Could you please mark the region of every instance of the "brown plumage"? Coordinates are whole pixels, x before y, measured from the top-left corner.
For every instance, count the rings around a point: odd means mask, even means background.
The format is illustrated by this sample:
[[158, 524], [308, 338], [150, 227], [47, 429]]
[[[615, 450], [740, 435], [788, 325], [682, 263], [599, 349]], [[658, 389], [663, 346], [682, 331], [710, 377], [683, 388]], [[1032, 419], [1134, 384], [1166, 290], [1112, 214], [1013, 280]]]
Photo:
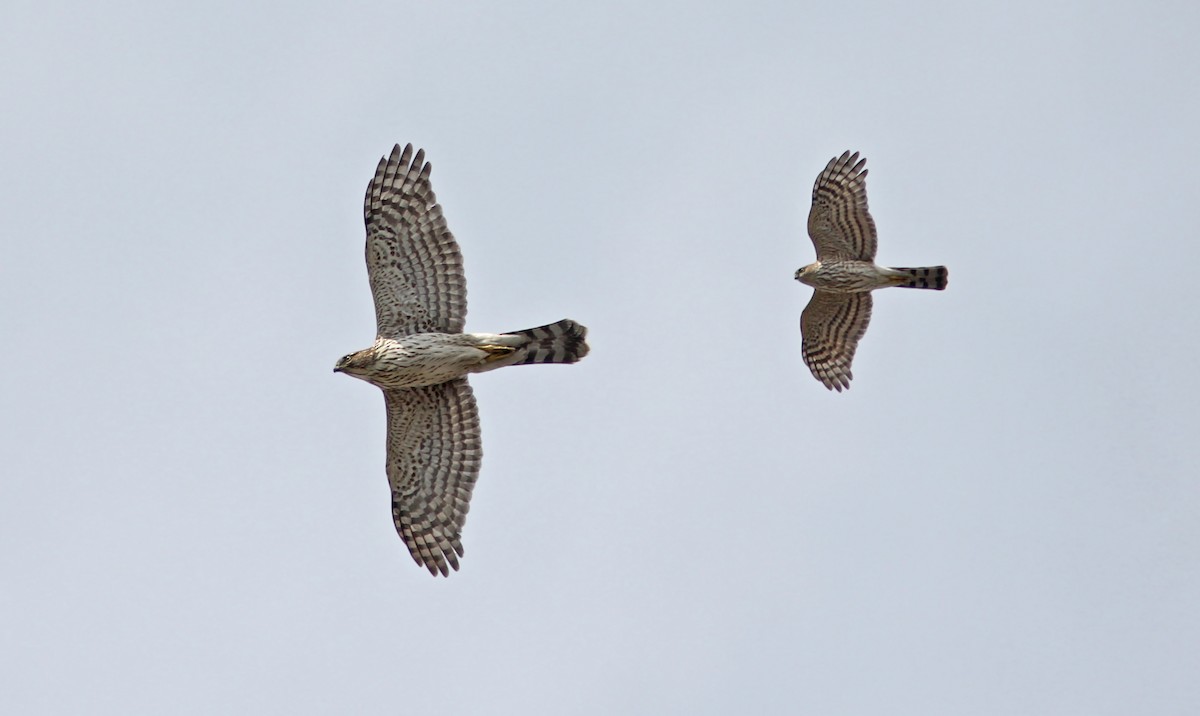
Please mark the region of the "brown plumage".
[[829, 162], [814, 184], [807, 230], [816, 250], [817, 261], [798, 270], [795, 279], [816, 289], [801, 318], [802, 354], [813, 375], [829, 389], [839, 391], [850, 388], [852, 361], [859, 342], [865, 334], [870, 320], [872, 305], [871, 290], [888, 286], [942, 290], [947, 286], [948, 272], [945, 266], [913, 268], [888, 268], [874, 264], [877, 247], [876, 227], [868, 208], [865, 183], [866, 174], [865, 159], [847, 151]]
[[365, 196], [366, 260], [376, 313], [377, 335], [374, 345], [341, 358], [333, 369], [369, 382], [383, 389], [387, 414], [387, 474], [392, 494], [394, 526], [416, 562], [437, 576], [458, 569], [463, 550], [461, 536], [482, 457], [478, 410], [465, 376], [510, 365], [538, 363], [574, 363], [588, 354], [585, 327], [568, 319], [535, 328], [503, 334], [465, 333], [466, 289], [461, 254], [430, 185], [431, 165], [424, 161], [424, 152], [397, 146], [379, 163]]

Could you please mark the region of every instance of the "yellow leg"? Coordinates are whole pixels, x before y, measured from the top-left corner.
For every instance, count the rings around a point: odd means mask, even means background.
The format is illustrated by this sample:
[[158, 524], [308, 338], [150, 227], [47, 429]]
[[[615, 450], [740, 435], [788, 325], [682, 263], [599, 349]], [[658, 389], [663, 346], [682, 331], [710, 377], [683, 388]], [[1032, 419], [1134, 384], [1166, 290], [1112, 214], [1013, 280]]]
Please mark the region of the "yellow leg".
[[484, 351], [488, 354], [483, 361], [487, 362], [491, 362], [507, 356], [515, 352], [516, 348], [508, 346], [496, 345], [478, 345], [477, 348]]

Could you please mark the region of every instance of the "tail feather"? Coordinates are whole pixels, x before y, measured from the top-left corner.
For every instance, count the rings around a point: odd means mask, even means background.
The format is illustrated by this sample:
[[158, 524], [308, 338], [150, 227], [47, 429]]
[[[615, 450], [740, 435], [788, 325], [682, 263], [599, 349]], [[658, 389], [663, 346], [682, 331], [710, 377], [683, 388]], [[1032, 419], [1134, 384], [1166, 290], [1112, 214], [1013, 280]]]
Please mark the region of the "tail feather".
[[539, 363], [574, 363], [586, 356], [590, 350], [585, 340], [587, 328], [570, 319], [564, 319], [554, 323], [511, 333], [529, 338], [530, 342], [520, 349], [524, 354], [523, 358], [512, 363], [512, 365]]
[[908, 274], [910, 278], [905, 282], [896, 284], [900, 287], [939, 290], [944, 290], [948, 283], [948, 269], [944, 266], [935, 266], [931, 267], [907, 268], [898, 267], [891, 269]]

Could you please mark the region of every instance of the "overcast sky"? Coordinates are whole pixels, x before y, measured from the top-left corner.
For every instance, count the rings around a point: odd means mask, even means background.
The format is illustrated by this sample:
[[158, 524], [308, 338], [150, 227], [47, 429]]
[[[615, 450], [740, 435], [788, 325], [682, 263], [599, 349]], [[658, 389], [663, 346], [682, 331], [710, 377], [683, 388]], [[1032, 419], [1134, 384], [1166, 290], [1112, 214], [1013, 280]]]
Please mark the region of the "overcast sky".
[[[1195, 285], [1200, 257], [1200, 6], [1194, 2], [812, 3], [803, 2], [97, 3], [8, 0], [0, 11], [0, 706], [4, 714], [664, 714], [1115, 715], [1200, 713], [1200, 338]], [[570, 317], [588, 326], [592, 353], [578, 365], [518, 367], [474, 377], [486, 453], [465, 532], [462, 571], [438, 580], [413, 564], [393, 528], [384, 465], [384, 408], [378, 389], [331, 372], [337, 357], [371, 344], [375, 324], [363, 258], [362, 196], [378, 159], [399, 141], [426, 148], [435, 189], [464, 254], [470, 300], [467, 330], [510, 331]], [[814, 254], [804, 230], [812, 181], [832, 155], [863, 151], [883, 265], [949, 265], [948, 291], [881, 291], [846, 394], [827, 392], [801, 363], [798, 318], [812, 291], [791, 278]]]

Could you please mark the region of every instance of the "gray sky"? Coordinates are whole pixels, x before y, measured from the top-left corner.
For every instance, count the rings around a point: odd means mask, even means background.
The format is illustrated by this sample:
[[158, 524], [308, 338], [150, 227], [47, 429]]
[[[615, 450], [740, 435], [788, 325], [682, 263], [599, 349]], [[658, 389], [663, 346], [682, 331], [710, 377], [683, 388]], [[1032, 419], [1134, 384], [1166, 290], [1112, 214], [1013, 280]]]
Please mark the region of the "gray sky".
[[[1196, 272], [1200, 259], [1200, 57], [1196, 3], [793, 3], [587, 3], [94, 4], [11, 1], [0, 12], [0, 398], [0, 674], [0, 712], [18, 714], [1049, 714], [1192, 714], [1200, 711], [1200, 511]], [[370, 344], [375, 326], [362, 255], [361, 197], [379, 156], [407, 141], [428, 150], [435, 188], [463, 250], [470, 292], [469, 331], [511, 331], [571, 316], [589, 327], [592, 355], [574, 367], [511, 368], [475, 378], [486, 456], [466, 529], [463, 571], [436, 581], [413, 564], [391, 526], [379, 391], [330, 372], [337, 357]], [[812, 291], [791, 278], [814, 254], [803, 228], [813, 177], [845, 148], [866, 154], [882, 264], [950, 266], [947, 292], [882, 291], [847, 394], [828, 393], [801, 364], [798, 318]]]

